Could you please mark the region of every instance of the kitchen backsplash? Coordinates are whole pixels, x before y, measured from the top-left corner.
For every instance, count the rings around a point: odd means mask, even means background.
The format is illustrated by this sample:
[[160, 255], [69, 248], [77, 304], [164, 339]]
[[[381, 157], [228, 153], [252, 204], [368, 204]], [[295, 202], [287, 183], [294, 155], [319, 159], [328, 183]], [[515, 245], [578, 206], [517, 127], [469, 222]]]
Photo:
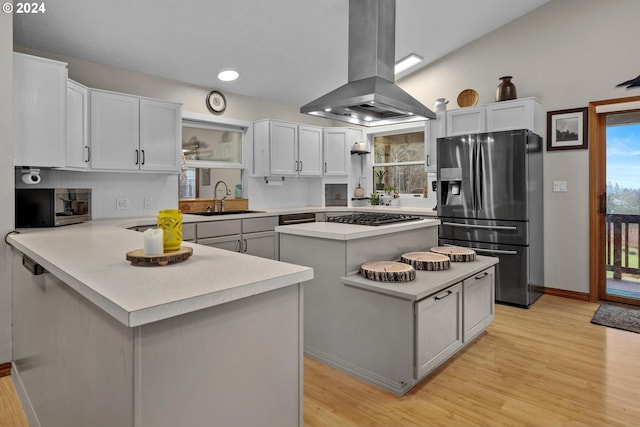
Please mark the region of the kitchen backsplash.
[[[23, 188], [92, 188], [92, 219], [145, 216], [155, 216], [160, 209], [178, 209], [178, 176], [165, 174], [82, 172], [44, 169], [40, 170], [41, 182], [35, 185], [24, 184], [21, 179], [21, 168], [16, 168], [16, 188]], [[129, 208], [120, 210], [116, 209], [116, 198], [126, 198], [129, 202]], [[148, 202], [148, 208], [145, 208], [145, 198]]]

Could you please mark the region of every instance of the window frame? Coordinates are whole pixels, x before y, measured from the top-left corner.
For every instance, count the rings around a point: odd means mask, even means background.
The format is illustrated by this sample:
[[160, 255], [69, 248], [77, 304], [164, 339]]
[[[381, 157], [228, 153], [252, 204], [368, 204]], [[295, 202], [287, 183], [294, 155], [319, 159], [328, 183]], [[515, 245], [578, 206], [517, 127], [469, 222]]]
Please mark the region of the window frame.
[[[371, 148], [371, 159], [370, 163], [371, 179], [373, 183], [373, 188], [375, 188], [375, 177], [373, 174], [374, 168], [385, 167], [419, 165], [423, 165], [425, 169], [425, 174], [428, 176], [426, 168], [426, 157], [428, 153], [426, 121], [421, 121], [404, 124], [393, 125], [378, 129], [370, 129], [366, 135], [368, 144]], [[375, 149], [374, 142], [376, 137], [417, 132], [424, 131], [424, 142], [425, 146], [424, 153], [424, 157], [420, 160], [405, 162], [391, 162], [375, 163]], [[399, 193], [400, 196], [413, 197], [413, 193]]]

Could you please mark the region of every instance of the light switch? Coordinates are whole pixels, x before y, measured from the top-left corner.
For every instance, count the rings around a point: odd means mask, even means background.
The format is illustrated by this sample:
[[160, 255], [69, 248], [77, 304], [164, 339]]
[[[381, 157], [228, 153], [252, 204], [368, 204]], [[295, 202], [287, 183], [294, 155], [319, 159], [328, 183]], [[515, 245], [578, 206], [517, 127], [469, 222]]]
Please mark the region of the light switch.
[[567, 190], [567, 182], [565, 181], [553, 181], [553, 192], [566, 192]]

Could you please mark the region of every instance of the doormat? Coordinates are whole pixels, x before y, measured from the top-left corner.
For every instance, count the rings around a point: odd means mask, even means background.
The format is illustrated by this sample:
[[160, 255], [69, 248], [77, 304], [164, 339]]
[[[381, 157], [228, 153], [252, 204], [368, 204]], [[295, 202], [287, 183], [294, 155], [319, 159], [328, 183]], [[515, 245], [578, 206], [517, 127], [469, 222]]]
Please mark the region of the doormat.
[[592, 323], [638, 333], [640, 333], [640, 309], [606, 303], [602, 303], [596, 311], [590, 323]]

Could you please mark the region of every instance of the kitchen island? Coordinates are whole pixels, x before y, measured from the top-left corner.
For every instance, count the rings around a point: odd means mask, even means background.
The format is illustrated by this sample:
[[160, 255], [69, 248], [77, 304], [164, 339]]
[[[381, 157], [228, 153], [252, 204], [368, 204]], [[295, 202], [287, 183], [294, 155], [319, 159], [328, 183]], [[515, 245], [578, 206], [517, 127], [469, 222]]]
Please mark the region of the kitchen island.
[[15, 249], [13, 258], [13, 373], [16, 386], [31, 425], [56, 426], [126, 426], [229, 425], [302, 426], [302, 292], [300, 283], [313, 278], [313, 271], [308, 268], [189, 243], [195, 253], [187, 261], [162, 267], [140, 267], [131, 265], [125, 258], [126, 252], [143, 247], [142, 234], [103, 222], [94, 222], [51, 229], [34, 230], [8, 236], [7, 240]]
[[399, 283], [381, 283], [363, 278], [358, 272], [361, 264], [370, 261], [397, 261], [404, 252], [425, 251], [437, 245], [437, 219], [422, 220], [375, 227], [327, 222], [294, 225], [278, 227], [281, 260], [314, 268], [314, 279], [304, 284], [304, 350], [307, 355], [398, 395], [402, 395], [450, 357], [478, 336], [494, 318], [494, 268], [497, 258], [478, 256], [474, 262], [451, 263], [451, 269], [444, 271], [418, 271], [414, 281]]

